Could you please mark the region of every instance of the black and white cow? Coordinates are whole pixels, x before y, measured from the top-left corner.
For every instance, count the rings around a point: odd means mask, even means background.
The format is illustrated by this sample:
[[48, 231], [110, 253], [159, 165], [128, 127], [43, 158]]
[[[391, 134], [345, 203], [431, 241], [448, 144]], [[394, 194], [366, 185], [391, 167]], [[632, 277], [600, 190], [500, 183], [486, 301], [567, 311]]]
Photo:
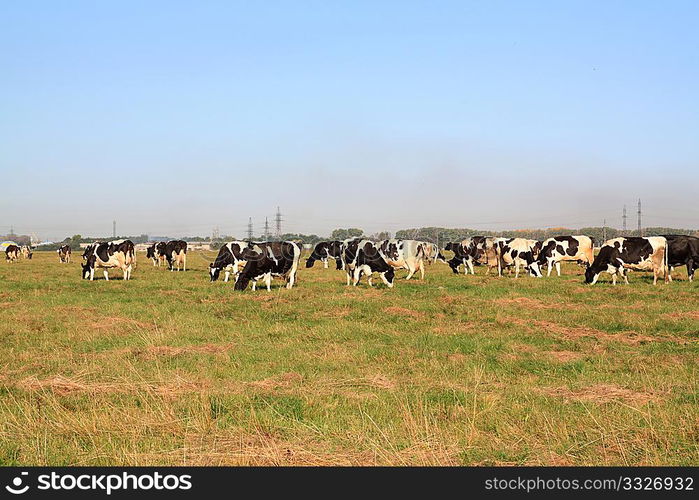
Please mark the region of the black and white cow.
[[374, 272], [379, 273], [380, 277], [389, 288], [393, 288], [395, 273], [394, 267], [388, 264], [388, 259], [397, 260], [399, 256], [395, 248], [388, 248], [389, 255], [383, 254], [381, 247], [386, 241], [376, 243], [369, 240], [364, 240], [357, 239], [346, 242], [343, 246], [343, 260], [345, 264], [345, 270], [347, 274], [347, 286], [351, 283], [356, 287], [363, 273], [367, 276], [368, 284], [372, 286], [371, 279]]
[[109, 280], [108, 273], [108, 269], [113, 268], [118, 268], [123, 270], [123, 280], [129, 280], [131, 276], [132, 266], [135, 260], [135, 251], [133, 242], [129, 240], [117, 240], [110, 242], [96, 242], [86, 248], [82, 258], [86, 261], [82, 266], [82, 275], [83, 279], [88, 279], [92, 281], [94, 277], [95, 268], [102, 268], [104, 274], [105, 280]]
[[269, 292], [271, 288], [272, 276], [284, 278], [286, 282], [286, 288], [291, 289], [295, 283], [301, 252], [300, 244], [290, 241], [264, 242], [259, 243], [249, 242], [242, 252], [242, 256], [246, 263], [242, 271], [237, 274], [234, 290], [245, 290], [252, 280], [254, 289], [258, 280], [263, 279]]
[[20, 253], [20, 247], [16, 245], [12, 244], [11, 244], [6, 247], [5, 251], [6, 255], [6, 261], [11, 263], [19, 259]]
[[561, 267], [560, 262], [565, 261], [570, 261], [577, 262], [586, 266], [591, 265], [594, 259], [594, 251], [593, 253], [594, 240], [588, 236], [580, 235], [572, 236], [557, 236], [543, 240], [537, 261], [540, 267], [544, 265], [548, 265], [547, 277], [550, 277], [554, 265], [558, 276], [561, 277]]
[[24, 259], [31, 260], [33, 256], [33, 254], [31, 246], [26, 245], [22, 245], [20, 248], [20, 252], [22, 256]]
[[405, 279], [408, 280], [419, 270], [421, 274], [421, 279], [424, 280], [425, 266], [425, 251], [423, 242], [415, 240], [390, 239], [380, 242], [379, 248], [387, 263], [395, 269], [408, 269], [408, 274]]
[[154, 242], [151, 246], [147, 247], [146, 253], [146, 257], [152, 260], [154, 268], [156, 266], [160, 267], [160, 265], [166, 263], [166, 242]]
[[328, 269], [328, 259], [333, 258], [336, 262], [337, 269], [344, 269], [341, 258], [342, 248], [342, 242], [336, 240], [332, 241], [319, 242], [314, 248], [306, 263], [306, 268], [314, 267], [315, 261], [320, 260], [323, 264], [324, 268]]
[[677, 235], [664, 235], [668, 243], [668, 264], [670, 267], [670, 271], [668, 274], [669, 281], [673, 281], [671, 273], [674, 267], [685, 265], [687, 270], [689, 281], [693, 281], [694, 270], [699, 269], [699, 238], [693, 236]]
[[496, 242], [496, 252], [500, 261], [498, 270], [499, 276], [502, 276], [502, 272], [505, 268], [515, 266], [515, 278], [518, 278], [521, 265], [528, 270], [530, 275], [538, 278], [542, 277], [537, 259], [541, 245], [540, 241], [521, 238], [514, 238]]
[[186, 264], [187, 242], [182, 240], [170, 240], [165, 245], [164, 251], [166, 260], [167, 260], [170, 271], [174, 271], [175, 266], [177, 267], [177, 271], [180, 271], [180, 266], [182, 266], [184, 271], [186, 271]]
[[591, 265], [585, 270], [585, 283], [595, 284], [603, 271], [611, 274], [613, 283], [615, 286], [617, 274], [622, 276], [628, 285], [627, 270], [652, 270], [654, 275], [654, 286], [660, 274], [664, 274], [668, 282], [667, 261], [667, 240], [663, 237], [618, 237], [605, 242]]
[[439, 260], [445, 261], [444, 256], [440, 254], [439, 247], [432, 242], [422, 241], [425, 258], [425, 261], [429, 266]]
[[248, 247], [248, 242], [244, 241], [231, 241], [222, 246], [214, 262], [210, 264], [209, 269], [211, 282], [216, 281], [219, 277], [221, 271], [224, 270], [224, 282], [228, 282], [231, 273], [232, 271], [235, 279], [240, 271], [240, 267], [246, 264], [246, 262], [242, 255], [244, 249]]
[[57, 251], [60, 263], [70, 263], [71, 255], [72, 251], [70, 245], [62, 245]]
[[459, 274], [459, 266], [463, 265], [465, 274], [471, 273], [475, 275], [474, 266], [474, 260], [476, 256], [476, 251], [475, 244], [472, 238], [467, 238], [460, 242], [450, 242], [445, 245], [445, 250], [453, 252], [454, 256], [447, 263], [455, 274]]

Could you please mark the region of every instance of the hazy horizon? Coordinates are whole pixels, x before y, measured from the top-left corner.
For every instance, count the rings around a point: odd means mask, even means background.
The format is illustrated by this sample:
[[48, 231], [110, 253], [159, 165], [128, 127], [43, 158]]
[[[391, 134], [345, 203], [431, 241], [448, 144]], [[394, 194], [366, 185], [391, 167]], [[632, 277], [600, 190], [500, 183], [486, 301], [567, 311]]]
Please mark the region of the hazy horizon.
[[369, 233], [427, 226], [495, 230], [554, 227], [621, 226], [622, 207], [627, 205], [629, 229], [636, 228], [636, 202], [643, 199], [643, 225], [698, 229], [699, 209], [692, 202], [699, 198], [699, 67], [696, 54], [699, 36], [694, 26], [699, 10], [695, 2], [609, 4], [602, 2], [477, 3], [449, 2], [434, 4], [401, 1], [336, 4], [324, 2], [210, 2], [194, 5], [176, 2], [102, 4], [30, 2], [0, 4], [0, 105], [0, 170], [4, 188], [0, 202], [0, 233], [14, 232], [53, 240], [74, 234], [108, 236], [115, 218], [119, 235], [207, 236], [216, 225], [221, 233], [243, 237], [250, 216], [259, 235], [266, 215], [272, 225], [277, 205], [284, 215], [283, 232], [327, 235], [335, 228], [358, 227]]

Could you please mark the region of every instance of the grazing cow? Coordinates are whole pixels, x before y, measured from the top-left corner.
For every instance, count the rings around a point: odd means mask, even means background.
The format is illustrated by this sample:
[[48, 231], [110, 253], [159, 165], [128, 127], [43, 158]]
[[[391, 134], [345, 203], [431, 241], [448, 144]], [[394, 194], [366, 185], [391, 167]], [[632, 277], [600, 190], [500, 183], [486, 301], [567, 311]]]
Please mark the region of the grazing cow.
[[458, 274], [458, 267], [463, 264], [465, 268], [465, 275], [470, 270], [472, 274], [475, 274], [474, 265], [483, 265], [487, 266], [486, 275], [494, 268], [499, 270], [500, 262], [496, 249], [498, 242], [507, 240], [503, 238], [489, 237], [479, 236], [473, 236], [460, 242], [448, 243], [445, 249], [454, 252], [454, 256], [448, 263], [454, 273]]
[[554, 264], [558, 275], [561, 276], [561, 270], [560, 262], [565, 261], [574, 261], [587, 266], [591, 265], [594, 259], [594, 254], [593, 250], [594, 240], [588, 236], [580, 235], [573, 236], [557, 236], [544, 240], [541, 247], [538, 258], [539, 267], [548, 264], [547, 277], [550, 277]]
[[180, 265], [184, 266], [182, 271], [186, 271], [186, 261], [187, 243], [182, 240], [170, 240], [165, 245], [165, 255], [170, 270], [174, 272], [175, 264], [177, 267], [177, 271], [180, 271]]
[[22, 258], [30, 260], [32, 259], [33, 254], [31, 250], [31, 247], [26, 245], [22, 245], [20, 248], [20, 253], [22, 257]]
[[424, 262], [425, 256], [424, 243], [416, 240], [409, 240], [392, 239], [385, 240], [380, 243], [379, 247], [387, 263], [395, 269], [403, 268], [409, 270], [405, 280], [409, 280], [419, 269], [421, 276], [424, 281], [425, 266]]
[[241, 266], [246, 264], [245, 260], [242, 256], [243, 250], [248, 247], [248, 242], [242, 241], [232, 241], [222, 246], [214, 262], [210, 264], [210, 281], [212, 282], [217, 280], [220, 274], [221, 270], [225, 270], [224, 282], [228, 282], [231, 271], [236, 279]]
[[19, 259], [20, 253], [20, 247], [16, 245], [12, 244], [11, 244], [6, 247], [5, 251], [6, 255], [6, 261], [11, 263]]
[[160, 267], [160, 265], [165, 263], [166, 259], [166, 242], [156, 242], [147, 248], [146, 253], [146, 257], [152, 260], [154, 268], [156, 266]]
[[617, 273], [622, 276], [628, 285], [627, 270], [652, 270], [654, 275], [654, 286], [657, 282], [657, 278], [663, 272], [668, 282], [667, 255], [667, 240], [663, 237], [620, 237], [606, 241], [592, 263], [585, 271], [585, 283], [595, 284], [602, 272], [609, 272], [612, 276], [613, 285], [615, 285]]
[[344, 269], [341, 258], [343, 242], [335, 240], [336, 241], [331, 241], [321, 242], [316, 245], [306, 262], [306, 268], [314, 267], [315, 261], [319, 260], [323, 262], [324, 268], [328, 269], [328, 260], [331, 256], [335, 260], [337, 269]]
[[70, 263], [71, 255], [72, 251], [70, 245], [62, 245], [57, 251], [60, 263]]
[[369, 240], [360, 240], [357, 239], [348, 241], [344, 244], [343, 253], [343, 260], [345, 263], [345, 270], [347, 274], [347, 286], [352, 281], [353, 285], [357, 286], [362, 274], [367, 275], [368, 286], [372, 286], [371, 279], [374, 272], [379, 273], [380, 277], [389, 288], [393, 288], [395, 273], [394, 268], [388, 264], [388, 260], [397, 260], [399, 257], [395, 247], [389, 248], [390, 255], [386, 255], [380, 248], [386, 241], [376, 243]]
[[527, 269], [530, 275], [538, 278], [542, 277], [537, 259], [539, 251], [541, 247], [541, 242], [522, 238], [515, 238], [497, 242], [496, 249], [500, 263], [498, 270], [499, 276], [502, 276], [502, 269], [515, 265], [515, 278], [519, 277], [520, 265]]
[[295, 283], [301, 252], [301, 248], [297, 243], [290, 241], [276, 242], [250, 243], [242, 250], [242, 256], [246, 263], [245, 267], [238, 275], [234, 286], [234, 290], [245, 290], [250, 281], [253, 281], [253, 291], [256, 283], [259, 279], [263, 279], [269, 292], [271, 289], [271, 281], [273, 276], [281, 277], [286, 280], [286, 288], [291, 289]]
[[677, 235], [664, 235], [668, 243], [668, 264], [670, 267], [668, 274], [669, 281], [673, 281], [671, 273], [674, 267], [686, 265], [689, 282], [693, 281], [694, 270], [699, 269], [699, 238], [693, 236]]
[[109, 280], [108, 273], [108, 269], [113, 268], [118, 268], [123, 270], [123, 280], [129, 280], [131, 276], [132, 266], [135, 254], [134, 245], [130, 240], [116, 240], [112, 242], [96, 242], [86, 248], [83, 257], [86, 263], [82, 265], [82, 275], [83, 279], [93, 280], [96, 267], [103, 269], [105, 280]]
[[423, 248], [424, 254], [424, 260], [429, 266], [438, 260], [445, 260], [441, 254], [437, 245], [431, 242], [422, 241]]
[[476, 256], [476, 249], [474, 241], [472, 238], [467, 238], [460, 242], [450, 242], [445, 246], [445, 250], [451, 251], [454, 253], [454, 257], [447, 262], [447, 263], [455, 274], [459, 274], [459, 266], [464, 265], [464, 273], [468, 275], [469, 269], [473, 275], [475, 274], [474, 267], [474, 259]]

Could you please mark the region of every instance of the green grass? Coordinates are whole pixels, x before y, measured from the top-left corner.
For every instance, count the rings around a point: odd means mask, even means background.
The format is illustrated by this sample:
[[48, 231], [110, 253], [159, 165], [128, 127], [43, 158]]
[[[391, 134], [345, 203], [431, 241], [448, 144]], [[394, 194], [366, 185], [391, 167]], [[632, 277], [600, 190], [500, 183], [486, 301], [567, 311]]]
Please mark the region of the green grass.
[[300, 270], [298, 287], [287, 291], [275, 280], [273, 291], [233, 292], [233, 283], [209, 283], [206, 268], [214, 253], [189, 253], [189, 271], [180, 274], [153, 267], [141, 253], [131, 281], [81, 281], [78, 262], [60, 265], [55, 255], [36, 252], [33, 260], [0, 265], [0, 463], [8, 465], [301, 464], [563, 464], [586, 465], [699, 464], [699, 387], [697, 373], [699, 326], [699, 285], [682, 280], [653, 287], [650, 275], [630, 273], [631, 285], [583, 285], [578, 266], [567, 266], [561, 278], [497, 277], [455, 275], [440, 263], [428, 267], [425, 281], [397, 279], [395, 289], [344, 286], [344, 273], [321, 267]]

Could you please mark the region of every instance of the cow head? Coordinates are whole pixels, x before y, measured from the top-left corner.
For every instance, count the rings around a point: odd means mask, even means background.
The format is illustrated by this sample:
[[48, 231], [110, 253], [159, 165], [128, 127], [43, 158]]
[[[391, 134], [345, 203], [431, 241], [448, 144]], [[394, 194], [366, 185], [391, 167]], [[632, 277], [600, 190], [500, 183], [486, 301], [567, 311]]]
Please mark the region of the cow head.
[[316, 245], [306, 262], [306, 268], [312, 268], [316, 260], [320, 260], [327, 257], [328, 253], [328, 243], [324, 242]]
[[390, 269], [382, 274], [382, 276], [386, 284], [389, 288], [393, 288], [394, 285], [395, 271], [392, 267]]
[[218, 279], [220, 274], [221, 268], [217, 266], [213, 263], [212, 262], [209, 266], [210, 278], [210, 282], [214, 282]]
[[154, 259], [156, 258], [155, 251], [155, 243], [154, 245], [147, 247], [146, 253], [146, 257], [150, 259]]
[[529, 263], [529, 270], [530, 276], [536, 277], [538, 278], [542, 278], [542, 275], [541, 270], [539, 264], [535, 259], [530, 265]]
[[588, 266], [585, 271], [585, 283], [588, 284], [592, 284], [596, 283], [597, 279], [598, 279], [599, 273], [598, 273], [594, 271], [592, 266]]
[[89, 279], [93, 268], [95, 263], [95, 257], [93, 256], [89, 256], [91, 257], [87, 258], [85, 263], [81, 265], [81, 273], [82, 279]]

